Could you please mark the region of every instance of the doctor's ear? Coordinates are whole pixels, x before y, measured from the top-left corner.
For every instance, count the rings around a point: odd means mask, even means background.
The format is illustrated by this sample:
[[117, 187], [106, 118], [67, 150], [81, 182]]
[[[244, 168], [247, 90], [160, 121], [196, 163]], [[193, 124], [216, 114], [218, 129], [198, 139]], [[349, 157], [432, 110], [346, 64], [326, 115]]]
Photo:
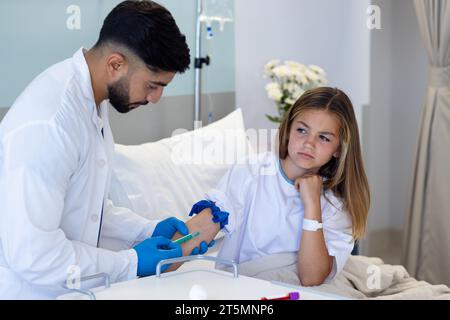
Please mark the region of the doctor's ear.
[[128, 72], [128, 64], [126, 59], [122, 54], [116, 53], [112, 53], [106, 58], [107, 70], [108, 74], [113, 78], [120, 77]]

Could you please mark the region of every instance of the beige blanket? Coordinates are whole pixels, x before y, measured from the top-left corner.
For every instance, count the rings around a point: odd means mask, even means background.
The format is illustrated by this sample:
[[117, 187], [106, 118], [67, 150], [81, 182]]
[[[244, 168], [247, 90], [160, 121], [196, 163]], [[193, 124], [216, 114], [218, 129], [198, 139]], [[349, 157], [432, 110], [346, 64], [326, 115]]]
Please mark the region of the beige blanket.
[[[444, 285], [432, 285], [423, 281], [419, 281], [411, 277], [403, 266], [386, 264], [379, 258], [360, 256], [350, 256], [342, 272], [338, 275], [331, 282], [312, 288], [325, 292], [358, 299], [450, 299], [450, 289]], [[297, 275], [296, 264], [296, 255], [293, 253], [284, 253], [264, 257], [244, 263], [239, 265], [239, 273], [245, 275], [272, 281], [278, 281], [296, 285], [300, 285]]]

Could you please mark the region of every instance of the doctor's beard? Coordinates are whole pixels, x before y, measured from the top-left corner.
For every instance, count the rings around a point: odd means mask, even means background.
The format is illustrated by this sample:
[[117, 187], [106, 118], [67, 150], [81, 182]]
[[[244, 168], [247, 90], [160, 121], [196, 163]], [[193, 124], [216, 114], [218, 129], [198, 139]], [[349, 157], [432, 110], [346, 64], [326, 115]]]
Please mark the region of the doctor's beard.
[[117, 81], [113, 84], [107, 87], [108, 91], [109, 101], [112, 106], [120, 113], [127, 113], [132, 110], [142, 105], [148, 104], [148, 101], [145, 101], [130, 103], [129, 90], [129, 82], [127, 77], [123, 77]]

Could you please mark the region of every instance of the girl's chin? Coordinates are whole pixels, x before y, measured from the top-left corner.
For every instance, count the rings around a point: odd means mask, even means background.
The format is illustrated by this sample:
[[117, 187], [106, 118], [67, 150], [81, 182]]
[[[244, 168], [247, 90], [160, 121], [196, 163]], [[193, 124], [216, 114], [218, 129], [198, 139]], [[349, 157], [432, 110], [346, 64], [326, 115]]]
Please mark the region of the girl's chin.
[[293, 163], [295, 164], [295, 165], [299, 170], [300, 171], [305, 172], [302, 174], [310, 173], [314, 173], [318, 171], [318, 168], [315, 166], [311, 164], [301, 162], [297, 161]]
[[301, 158], [297, 158], [295, 162], [294, 162], [297, 167], [307, 170], [311, 170], [311, 169], [315, 168], [313, 161], [309, 160], [306, 160]]
[[295, 159], [291, 159], [293, 158], [289, 156], [291, 164], [293, 164], [296, 168], [298, 173], [303, 173], [300, 175], [304, 175], [306, 171], [306, 173], [314, 173], [318, 171], [320, 167], [317, 167], [313, 161], [307, 160], [300, 158], [296, 157]]

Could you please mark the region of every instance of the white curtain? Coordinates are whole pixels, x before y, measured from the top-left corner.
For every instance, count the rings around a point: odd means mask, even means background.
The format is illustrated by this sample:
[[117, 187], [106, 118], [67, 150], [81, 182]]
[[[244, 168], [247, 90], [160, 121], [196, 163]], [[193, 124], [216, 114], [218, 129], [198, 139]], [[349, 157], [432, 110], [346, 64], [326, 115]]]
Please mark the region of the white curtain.
[[450, 285], [450, 45], [450, 0], [414, 0], [415, 7], [422, 38], [428, 54], [430, 64], [428, 89], [425, 104], [423, 108], [416, 154], [410, 208], [408, 216], [404, 241], [404, 264], [411, 275], [419, 279], [435, 284], [442, 283]]

